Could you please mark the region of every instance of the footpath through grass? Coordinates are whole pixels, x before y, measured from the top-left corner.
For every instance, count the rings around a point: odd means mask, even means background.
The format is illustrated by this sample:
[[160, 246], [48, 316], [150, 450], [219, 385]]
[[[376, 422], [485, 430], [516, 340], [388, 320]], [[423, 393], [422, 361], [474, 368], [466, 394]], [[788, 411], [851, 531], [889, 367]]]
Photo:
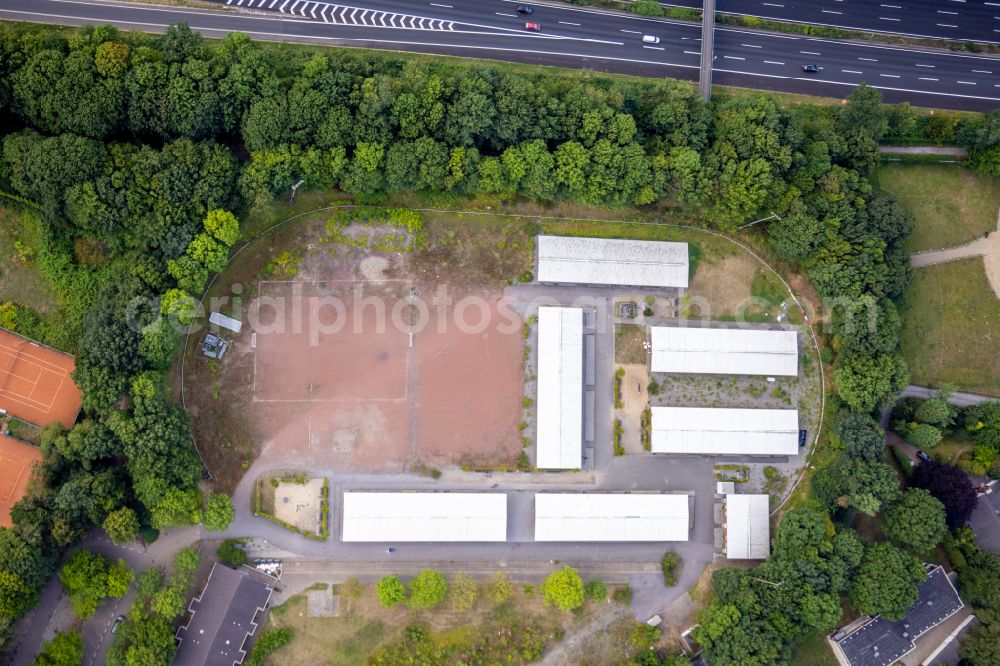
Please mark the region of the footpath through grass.
[[996, 229], [998, 212], [1000, 208], [1000, 177], [979, 176], [965, 166], [948, 164], [894, 164], [880, 166], [877, 176], [879, 188], [896, 197], [912, 216], [914, 221], [913, 233], [907, 243], [906, 249], [911, 252], [949, 247], [966, 243]]
[[916, 269], [900, 313], [905, 321], [901, 333], [903, 353], [910, 367], [912, 384], [938, 387], [946, 383], [956, 385], [961, 390], [1000, 397], [1000, 303], [990, 289], [982, 259], [976, 258]]

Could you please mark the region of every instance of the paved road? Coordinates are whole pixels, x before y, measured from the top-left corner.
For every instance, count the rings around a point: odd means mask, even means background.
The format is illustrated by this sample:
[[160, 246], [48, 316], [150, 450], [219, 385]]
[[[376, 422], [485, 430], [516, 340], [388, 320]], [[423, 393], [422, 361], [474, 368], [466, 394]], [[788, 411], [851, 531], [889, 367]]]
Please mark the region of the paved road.
[[[716, 13], [750, 16], [783, 21], [836, 27], [854, 30], [987, 43], [1000, 43], [1000, 3], [995, 0], [717, 0]], [[702, 0], [671, 0], [664, 5], [702, 8]]]
[[[963, 407], [978, 404], [989, 401], [996, 401], [997, 398], [962, 392], [955, 392], [949, 399], [949, 403], [958, 407]], [[933, 389], [925, 387], [910, 385], [902, 392], [901, 397], [909, 397], [928, 398], [937, 396], [937, 389]]]
[[[658, 77], [696, 78], [700, 54], [700, 31], [698, 25], [577, 7], [538, 5], [532, 19], [544, 26], [541, 33], [526, 32], [511, 0], [474, 0], [431, 2], [404, 0], [365, 0], [342, 5], [316, 0], [229, 0], [245, 4], [239, 10], [220, 4], [219, 10], [201, 10], [110, 2], [106, 0], [0, 0], [0, 18], [70, 24], [107, 23], [154, 32], [181, 21], [209, 36], [216, 37], [239, 30], [262, 40], [305, 42], [458, 55]], [[719, 84], [841, 97], [862, 81], [882, 89], [888, 101], [907, 101], [919, 105], [984, 111], [1000, 105], [1000, 58], [964, 55], [719, 28], [716, 33], [714, 81]], [[824, 70], [808, 76], [800, 70], [803, 63], [818, 63]], [[643, 33], [661, 37], [659, 45], [641, 43]]]

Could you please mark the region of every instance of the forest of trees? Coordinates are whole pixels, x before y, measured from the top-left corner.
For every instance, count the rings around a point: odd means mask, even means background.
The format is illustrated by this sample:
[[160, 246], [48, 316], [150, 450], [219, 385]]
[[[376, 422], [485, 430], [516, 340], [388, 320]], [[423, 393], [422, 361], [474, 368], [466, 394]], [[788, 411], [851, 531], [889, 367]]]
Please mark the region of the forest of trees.
[[[0, 195], [19, 210], [32, 261], [50, 281], [61, 301], [57, 325], [20, 303], [0, 303], [4, 325], [78, 355], [75, 379], [84, 393], [84, 414], [75, 428], [46, 430], [40, 487], [14, 507], [12, 529], [0, 529], [0, 632], [36, 602], [41, 585], [53, 574], [59, 553], [97, 525], [122, 542], [141, 530], [196, 522], [202, 519], [201, 472], [186, 413], [171, 400], [165, 374], [179, 343], [169, 323], [223, 266], [241, 231], [234, 213], [284, 194], [301, 178], [309, 189], [341, 188], [365, 203], [407, 190], [443, 198], [482, 194], [618, 206], [655, 204], [664, 216], [729, 232], [764, 210], [782, 215], [765, 231], [774, 253], [800, 267], [833, 309], [834, 381], [844, 413], [840, 427], [854, 436], [839, 469], [825, 473], [824, 492], [870, 514], [898, 497], [891, 487], [867, 416], [908, 382], [900, 352], [896, 303], [907, 287], [910, 265], [903, 247], [911, 222], [893, 199], [875, 190], [868, 177], [880, 140], [894, 132], [943, 132], [970, 145], [974, 164], [989, 172], [1000, 149], [1000, 113], [931, 123], [905, 106], [885, 107], [877, 90], [860, 86], [844, 106], [779, 105], [769, 94], [726, 95], [706, 105], [686, 82], [517, 73], [512, 69], [301, 47], [262, 47], [239, 33], [210, 44], [181, 24], [158, 37], [103, 26], [68, 30], [19, 26], [0, 29]], [[838, 595], [851, 589], [851, 572], [864, 571], [868, 551], [851, 532], [831, 529], [824, 509], [802, 514], [799, 528], [782, 527], [769, 575], [795, 575], [805, 557], [819, 570], [806, 595], [784, 595], [793, 615], [766, 629], [716, 603], [709, 612], [723, 624], [767, 643], [758, 664], [786, 654], [793, 639], [809, 628], [831, 626], [839, 616]], [[769, 596], [739, 573], [719, 581], [721, 599]], [[878, 313], [878, 328], [852, 325], [858, 307]], [[714, 664], [726, 664], [727, 647], [711, 638], [703, 628]], [[900, 560], [901, 594], [912, 567]]]

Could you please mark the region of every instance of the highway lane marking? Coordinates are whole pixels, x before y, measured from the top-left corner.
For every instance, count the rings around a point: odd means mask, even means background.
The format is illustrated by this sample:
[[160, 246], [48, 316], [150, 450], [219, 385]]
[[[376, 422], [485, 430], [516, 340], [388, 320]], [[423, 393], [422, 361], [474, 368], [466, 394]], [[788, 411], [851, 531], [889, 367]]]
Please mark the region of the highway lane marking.
[[653, 46], [643, 45], [643, 48], [648, 49], [663, 51], [665, 51], [665, 47], [661, 47]]
[[824, 10], [826, 9], [822, 10], [822, 13], [840, 15], [844, 12], [839, 11], [829, 10]]
[[575, 26], [579, 27], [581, 25], [579, 23], [575, 23], [562, 21], [557, 22], [560, 24], [566, 25]]
[[785, 63], [784, 62], [776, 61], [764, 60], [764, 63], [768, 64], [781, 65], [785, 65]]
[[937, 13], [941, 14], [952, 15], [957, 15], [960, 13], [958, 12], [949, 11], [941, 10], [937, 10]]
[[899, 79], [900, 77], [899, 75], [885, 74], [883, 73], [878, 76], [888, 78], [894, 78]]
[[898, 22], [901, 20], [897, 18], [885, 17], [879, 17], [880, 20], [891, 21]]
[[940, 80], [936, 78], [924, 77], [919, 77], [918, 80], [929, 81], [930, 81], [936, 82]]
[[780, 8], [784, 8], [784, 5], [780, 4], [770, 3], [765, 2], [761, 5], [767, 6]]
[[860, 61], [878, 62], [878, 60], [873, 58], [858, 57], [857, 59]]
[[454, 7], [452, 5], [448, 5], [436, 3], [429, 3], [431, 7], [432, 6], [451, 9]]
[[[465, 45], [450, 43], [418, 42], [382, 39], [382, 43], [402, 46], [451, 48], [456, 49], [536, 54], [591, 59], [593, 54], [549, 51], [503, 47]], [[262, 30], [252, 30], [250, 34], [282, 41], [292, 38], [332, 43], [372, 42], [370, 37], [331, 37], [313, 34], [301, 34], [293, 32], [273, 32]], [[994, 97], [895, 87], [877, 84], [873, 86], [885, 90], [937, 96], [990, 101], [1000, 101], [1000, 97]], [[718, 68], [717, 71], [749, 76], [782, 79], [793, 79], [808, 83], [820, 83], [855, 87], [856, 83], [805, 77], [793, 77]], [[201, 11], [181, 10], [173, 8], [135, 5], [129, 7], [175, 16], [179, 14], [192, 14], [202, 17], [206, 16], [234, 18], [232, 14], [212, 13]], [[0, 8], [0, 14], [61, 19], [87, 22], [89, 17], [75, 15], [66, 15], [34, 11], [13, 10]], [[604, 60], [697, 70], [698, 65], [605, 56]], [[124, 19], [115, 21], [120, 25], [157, 28], [162, 29], [176, 24], [176, 20], [157, 23], [136, 21]], [[193, 24], [192, 29], [217, 34], [248, 31]], [[75, 0], [53, 0], [65, 4], [81, 4], [108, 7], [113, 5]], [[240, 16], [239, 21], [275, 21], [275, 18], [247, 16]], [[302, 21], [289, 20], [285, 23], [301, 23]], [[520, 33], [511, 33], [504, 36], [513, 36]]]
[[692, 51], [685, 50], [684, 53], [687, 54], [696, 55], [700, 56], [701, 54], [700, 52]]
[[635, 31], [631, 30], [621, 29], [620, 31], [625, 33], [638, 34], [642, 34], [641, 31]]
[[901, 6], [896, 5], [880, 4], [881, 7], [888, 8], [897, 9], [901, 9]]
[[936, 23], [936, 25], [940, 27], [955, 28], [957, 28], [957, 25]]
[[921, 64], [917, 63], [919, 64], [916, 64], [917, 67], [930, 68], [936, 68], [936, 66], [935, 65]]
[[741, 46], [751, 48], [755, 48], [759, 49], [764, 47], [759, 45], [755, 45], [747, 44], [743, 43], [745, 44], [741, 44]]
[[498, 16], [510, 17], [517, 18], [517, 14], [510, 14], [498, 12], [494, 13]]
[[729, 56], [727, 55], [723, 57], [726, 59], [730, 59], [734, 60], [745, 61], [745, 57]]
[[959, 81], [956, 81], [956, 83], [966, 85], [976, 85], [976, 83], [975, 82]]
[[992, 74], [992, 72], [991, 71], [983, 70], [972, 70], [973, 73]]
[[821, 53], [817, 52], [804, 51], [800, 51], [801, 54], [814, 55], [821, 55]]
[[841, 71], [845, 73], [854, 74], [863, 74], [863, 72], [855, 70], [851, 70], [843, 69]]

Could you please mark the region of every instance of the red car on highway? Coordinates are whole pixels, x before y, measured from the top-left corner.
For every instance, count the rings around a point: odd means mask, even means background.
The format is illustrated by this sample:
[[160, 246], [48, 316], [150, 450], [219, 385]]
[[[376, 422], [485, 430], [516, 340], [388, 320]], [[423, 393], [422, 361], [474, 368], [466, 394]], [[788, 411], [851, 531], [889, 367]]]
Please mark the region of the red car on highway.
[[531, 22], [527, 22], [523, 25], [525, 29], [530, 31], [541, 32], [541, 25], [537, 23]]

